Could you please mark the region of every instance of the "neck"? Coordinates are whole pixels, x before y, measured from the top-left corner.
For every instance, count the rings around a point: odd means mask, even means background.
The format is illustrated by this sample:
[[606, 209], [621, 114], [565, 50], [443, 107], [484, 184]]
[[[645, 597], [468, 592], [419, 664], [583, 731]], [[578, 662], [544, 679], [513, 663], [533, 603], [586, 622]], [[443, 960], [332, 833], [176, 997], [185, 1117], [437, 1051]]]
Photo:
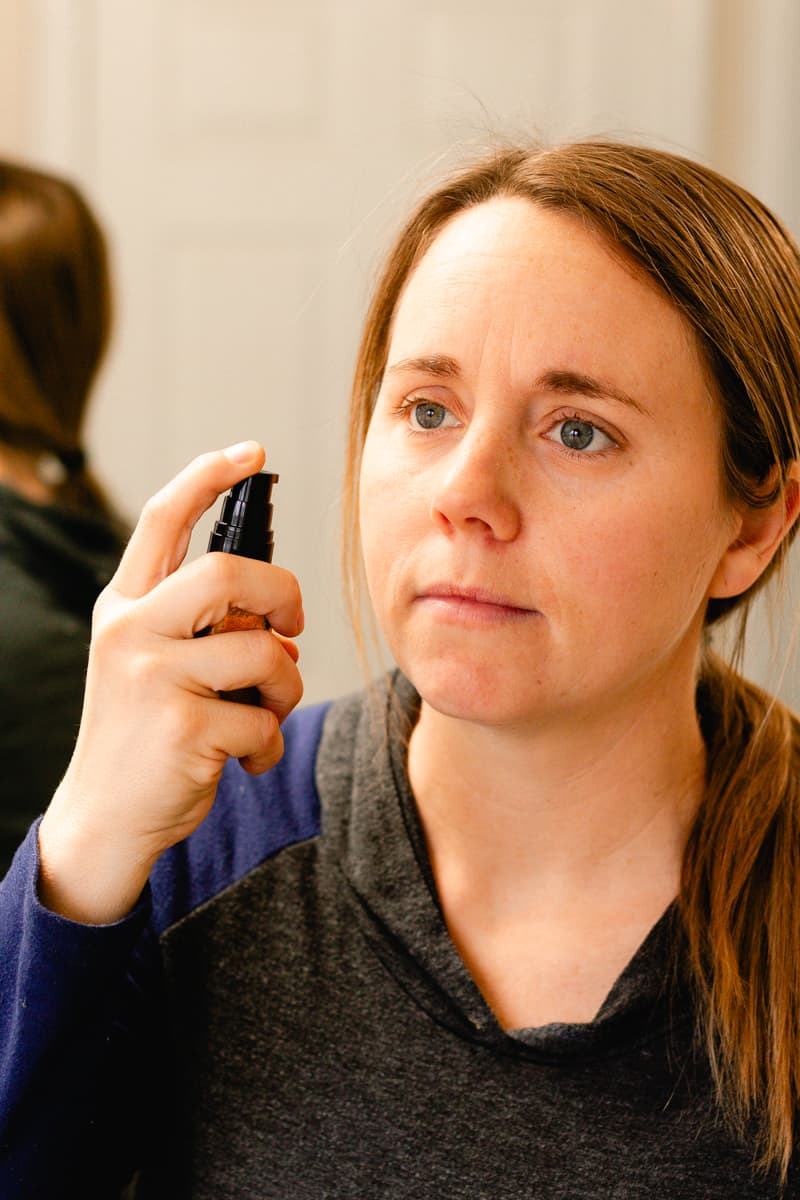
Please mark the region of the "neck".
[[677, 892], [683, 848], [703, 789], [705, 755], [694, 707], [694, 682], [686, 680], [679, 703], [674, 690], [654, 687], [651, 696], [558, 723], [527, 730], [487, 728], [444, 716], [423, 704], [409, 747], [409, 777], [416, 796], [437, 883], [457, 894], [466, 886], [506, 904], [511, 894], [530, 903], [604, 895], [615, 905], [627, 895], [651, 895], [653, 908], [665, 907]]
[[37, 472], [38, 455], [7, 446], [0, 446], [0, 483], [21, 495], [34, 503], [47, 504], [52, 502], [55, 494], [54, 489], [41, 480]]

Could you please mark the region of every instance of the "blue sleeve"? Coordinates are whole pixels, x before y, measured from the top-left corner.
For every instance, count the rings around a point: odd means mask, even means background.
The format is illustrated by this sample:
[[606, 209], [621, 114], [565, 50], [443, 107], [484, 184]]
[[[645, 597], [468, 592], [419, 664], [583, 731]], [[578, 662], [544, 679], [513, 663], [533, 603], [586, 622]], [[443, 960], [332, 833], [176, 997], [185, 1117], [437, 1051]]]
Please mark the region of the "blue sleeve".
[[317, 749], [328, 704], [322, 704], [292, 713], [283, 724], [284, 754], [278, 764], [264, 775], [249, 776], [234, 759], [226, 764], [211, 812], [192, 837], [170, 849], [157, 863], [151, 876], [155, 927], [159, 934], [283, 848], [317, 835], [320, 824], [320, 807], [314, 775]]
[[[137, 997], [158, 992], [158, 979], [146, 977], [157, 972], [157, 958], [147, 952], [150, 899], [148, 888], [133, 913], [117, 924], [95, 928], [70, 922], [41, 907], [36, 894], [38, 867], [36, 826], [17, 853], [0, 889], [0, 1195], [13, 1200], [24, 1197], [111, 1194], [111, 1186], [119, 1187], [131, 1167], [123, 1142], [131, 1132], [136, 1089], [128, 1062], [132, 1050], [131, 1021], [142, 1030], [148, 1005], [137, 1005]], [[114, 1101], [117, 1119], [110, 1128], [108, 1099], [127, 1075], [133, 1086]], [[90, 1160], [86, 1191], [71, 1191]]]
[[0, 1195], [6, 1200], [81, 1196], [83, 1200], [114, 1195], [140, 1162], [160, 1120], [153, 1098], [169, 1095], [169, 1033], [166, 1025], [159, 935], [172, 924], [287, 845], [315, 835], [319, 828], [319, 803], [314, 782], [316, 752], [326, 706], [291, 714], [284, 725], [285, 753], [280, 763], [265, 775], [250, 777], [233, 761], [226, 766], [212, 811], [197, 832], [161, 857], [135, 910], [120, 922], [105, 926], [80, 925], [43, 909], [37, 897], [38, 858], [35, 826], [29, 833], [0, 887]]

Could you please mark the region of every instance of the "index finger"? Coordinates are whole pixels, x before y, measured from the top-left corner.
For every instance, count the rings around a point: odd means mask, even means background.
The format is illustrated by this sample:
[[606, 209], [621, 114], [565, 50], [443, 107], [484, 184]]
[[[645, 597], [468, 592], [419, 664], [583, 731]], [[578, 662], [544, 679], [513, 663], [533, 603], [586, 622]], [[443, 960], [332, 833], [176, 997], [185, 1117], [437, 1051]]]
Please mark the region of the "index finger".
[[261, 470], [265, 460], [264, 448], [256, 441], [246, 441], [222, 450], [203, 454], [195, 459], [146, 503], [110, 585], [128, 598], [138, 598], [145, 595], [180, 566], [186, 554], [194, 525], [220, 495], [242, 479]]

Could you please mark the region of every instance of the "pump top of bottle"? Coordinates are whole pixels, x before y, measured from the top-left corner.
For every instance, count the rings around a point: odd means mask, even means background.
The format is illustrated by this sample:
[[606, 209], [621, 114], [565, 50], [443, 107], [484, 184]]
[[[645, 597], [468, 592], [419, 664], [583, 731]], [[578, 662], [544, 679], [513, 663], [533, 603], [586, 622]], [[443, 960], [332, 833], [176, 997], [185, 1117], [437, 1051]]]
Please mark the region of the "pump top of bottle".
[[278, 482], [279, 475], [263, 471], [246, 478], [234, 485], [224, 499], [220, 518], [215, 524], [209, 540], [208, 550], [235, 554], [267, 562], [272, 560], [274, 537], [271, 525], [273, 506], [270, 500], [273, 485]]

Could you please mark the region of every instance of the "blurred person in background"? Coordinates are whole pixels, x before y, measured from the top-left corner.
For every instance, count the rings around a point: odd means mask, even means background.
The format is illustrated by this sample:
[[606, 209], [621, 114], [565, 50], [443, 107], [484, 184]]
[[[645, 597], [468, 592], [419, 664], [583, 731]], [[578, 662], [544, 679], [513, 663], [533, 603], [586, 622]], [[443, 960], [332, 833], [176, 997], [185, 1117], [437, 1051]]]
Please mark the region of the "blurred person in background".
[[0, 160], [0, 711], [0, 877], [33, 818], [45, 807], [70, 758], [80, 718], [92, 609], [97, 595], [112, 576], [123, 546], [122, 526], [88, 468], [81, 436], [90, 393], [108, 343], [111, 324], [111, 294], [106, 242], [101, 227], [79, 190], [68, 181], [14, 162]]

